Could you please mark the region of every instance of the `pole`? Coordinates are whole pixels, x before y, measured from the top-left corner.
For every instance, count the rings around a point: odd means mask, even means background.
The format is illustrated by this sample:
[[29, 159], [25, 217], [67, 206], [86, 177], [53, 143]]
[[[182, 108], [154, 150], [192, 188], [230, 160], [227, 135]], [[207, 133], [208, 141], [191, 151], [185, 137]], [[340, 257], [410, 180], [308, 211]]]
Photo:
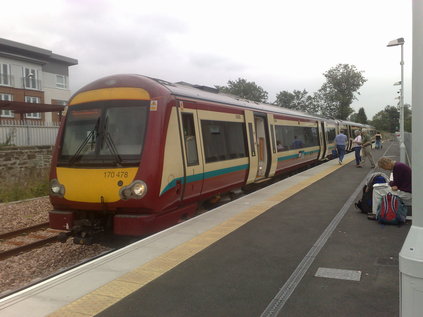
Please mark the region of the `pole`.
[[405, 241], [399, 254], [400, 288], [400, 316], [422, 316], [423, 308], [423, 202], [423, 162], [421, 158], [423, 155], [423, 126], [420, 121], [423, 116], [423, 80], [423, 44], [423, 1], [419, 0], [413, 0], [413, 30], [412, 95], [412, 105], [413, 109], [412, 122], [413, 129], [412, 134], [412, 164], [413, 168], [412, 173], [412, 225]]
[[401, 67], [401, 81], [400, 102], [400, 162], [405, 163], [406, 163], [405, 154], [404, 133], [404, 65], [403, 52], [403, 48], [404, 44], [401, 44], [401, 63], [400, 61]]

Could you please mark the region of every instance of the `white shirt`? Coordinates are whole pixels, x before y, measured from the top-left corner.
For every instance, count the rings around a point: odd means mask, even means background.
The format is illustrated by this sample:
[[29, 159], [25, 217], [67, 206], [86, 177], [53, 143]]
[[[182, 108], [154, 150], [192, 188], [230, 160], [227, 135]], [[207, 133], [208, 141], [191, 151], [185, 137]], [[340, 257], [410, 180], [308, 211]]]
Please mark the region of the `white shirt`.
[[354, 148], [355, 147], [361, 147], [361, 144], [362, 140], [361, 135], [358, 135], [353, 141], [352, 147]]

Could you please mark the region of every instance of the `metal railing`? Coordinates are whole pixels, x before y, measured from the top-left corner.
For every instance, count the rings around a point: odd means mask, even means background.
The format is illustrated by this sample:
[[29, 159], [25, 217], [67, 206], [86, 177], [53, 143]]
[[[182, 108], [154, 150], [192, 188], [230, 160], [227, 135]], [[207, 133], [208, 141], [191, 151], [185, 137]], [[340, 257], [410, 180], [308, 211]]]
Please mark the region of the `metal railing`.
[[60, 124], [52, 122], [48, 123], [25, 120], [21, 121], [9, 120], [0, 120], [0, 145], [21, 146], [51, 145], [54, 145]]

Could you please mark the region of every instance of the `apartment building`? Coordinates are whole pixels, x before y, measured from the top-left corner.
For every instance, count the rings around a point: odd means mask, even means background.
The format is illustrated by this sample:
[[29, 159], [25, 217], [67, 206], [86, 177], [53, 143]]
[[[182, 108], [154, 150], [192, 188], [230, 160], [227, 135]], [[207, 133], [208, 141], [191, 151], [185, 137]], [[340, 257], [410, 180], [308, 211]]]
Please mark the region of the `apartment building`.
[[[69, 67], [78, 64], [78, 60], [68, 57], [59, 55], [52, 52], [52, 51], [0, 38], [0, 100], [30, 103], [35, 103], [57, 105], [65, 105], [71, 95], [69, 87]], [[0, 112], [0, 122], [3, 120], [19, 120], [23, 119], [48, 123], [49, 122], [56, 122], [60, 119], [58, 112], [40, 112], [26, 113], [22, 115], [13, 112], [13, 110], [6, 110], [3, 108]]]

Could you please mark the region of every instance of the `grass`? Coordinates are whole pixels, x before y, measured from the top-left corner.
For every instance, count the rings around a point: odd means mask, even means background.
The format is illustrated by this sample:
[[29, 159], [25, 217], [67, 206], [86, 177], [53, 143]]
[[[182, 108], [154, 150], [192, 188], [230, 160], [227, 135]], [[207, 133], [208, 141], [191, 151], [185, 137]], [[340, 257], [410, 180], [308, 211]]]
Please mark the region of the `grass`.
[[49, 182], [47, 176], [42, 178], [35, 178], [37, 179], [30, 178], [23, 180], [19, 182], [8, 184], [0, 183], [0, 202], [8, 202], [21, 200], [43, 196], [48, 195], [49, 191]]

